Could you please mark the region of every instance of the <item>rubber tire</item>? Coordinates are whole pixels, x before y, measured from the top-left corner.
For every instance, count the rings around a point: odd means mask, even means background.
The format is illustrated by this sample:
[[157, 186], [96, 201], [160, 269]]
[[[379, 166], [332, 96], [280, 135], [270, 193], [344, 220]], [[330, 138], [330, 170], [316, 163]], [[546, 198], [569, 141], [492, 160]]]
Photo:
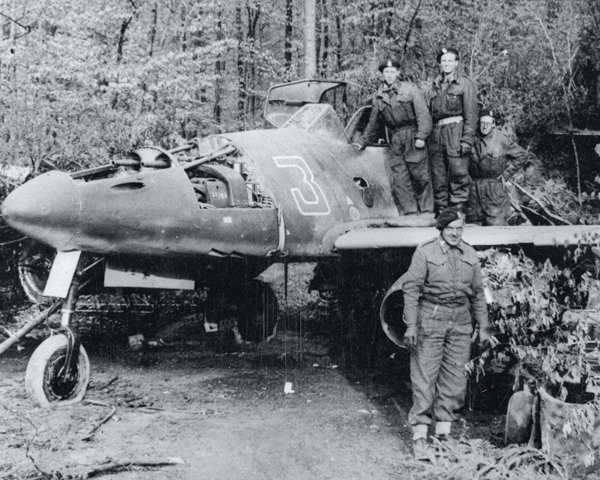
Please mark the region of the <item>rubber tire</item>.
[[[90, 365], [88, 356], [83, 346], [80, 346], [77, 366], [78, 370], [78, 378], [76, 386], [66, 399], [49, 398], [44, 386], [48, 374], [47, 369], [50, 363], [59, 355], [65, 356], [67, 341], [66, 336], [59, 334], [51, 337], [43, 341], [34, 352], [29, 361], [26, 372], [25, 379], [26, 391], [31, 401], [36, 405], [45, 408], [56, 406], [67, 406], [80, 402], [83, 398], [87, 389], [90, 377]], [[60, 351], [65, 349], [65, 353]]]
[[[42, 295], [44, 290], [56, 252], [54, 249], [32, 241], [25, 244], [22, 248], [20, 256], [18, 269], [19, 277], [22, 287], [29, 299], [37, 304], [44, 305], [50, 305], [54, 300], [54, 298]], [[30, 265], [34, 266], [32, 269]]]

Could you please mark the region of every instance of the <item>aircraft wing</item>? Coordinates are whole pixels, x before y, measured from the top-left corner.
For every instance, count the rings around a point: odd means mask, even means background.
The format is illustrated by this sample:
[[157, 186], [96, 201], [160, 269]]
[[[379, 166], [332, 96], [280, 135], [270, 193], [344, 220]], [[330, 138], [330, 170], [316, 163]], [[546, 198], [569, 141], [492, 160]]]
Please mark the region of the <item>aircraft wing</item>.
[[[532, 244], [538, 246], [549, 246], [581, 243], [586, 244], [595, 244], [600, 242], [600, 225], [533, 226], [481, 226], [467, 225], [462, 236], [463, 240], [473, 246], [488, 246], [520, 244]], [[335, 239], [334, 246], [338, 250], [392, 248], [409, 247], [414, 247], [440, 234], [434, 227], [381, 227], [379, 228], [367, 228], [352, 230]]]

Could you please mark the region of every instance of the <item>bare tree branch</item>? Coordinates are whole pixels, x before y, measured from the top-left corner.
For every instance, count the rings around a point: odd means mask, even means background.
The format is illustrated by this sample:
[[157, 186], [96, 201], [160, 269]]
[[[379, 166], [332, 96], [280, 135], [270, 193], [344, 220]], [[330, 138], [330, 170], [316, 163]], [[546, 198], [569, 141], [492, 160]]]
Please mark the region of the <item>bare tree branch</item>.
[[548, 210], [543, 202], [516, 182], [512, 181], [511, 183], [516, 187], [523, 193], [536, 202], [548, 216], [563, 223], [568, 225], [572, 225], [572, 223], [565, 219], [559, 216], [553, 214]]
[[0, 11], [0, 16], [1, 16], [16, 24], [17, 25], [26, 30], [26, 32], [14, 38], [19, 38], [31, 32], [31, 26], [23, 24], [9, 16], [1, 12]]
[[404, 45], [403, 49], [405, 53], [406, 52], [408, 47], [409, 42], [416, 19], [418, 15], [422, 0], [419, 0], [417, 5], [410, 20], [407, 33], [405, 37]]

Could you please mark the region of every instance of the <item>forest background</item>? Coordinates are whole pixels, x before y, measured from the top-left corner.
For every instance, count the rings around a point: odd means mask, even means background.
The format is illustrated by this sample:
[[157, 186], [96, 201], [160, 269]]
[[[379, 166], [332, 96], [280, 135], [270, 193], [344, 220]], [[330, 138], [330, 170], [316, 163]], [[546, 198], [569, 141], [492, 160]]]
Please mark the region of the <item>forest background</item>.
[[[559, 128], [599, 129], [600, 3], [589, 0], [316, 0], [315, 30], [306, 27], [306, 14], [314, 0], [0, 0], [1, 45], [0, 54], [0, 165], [30, 166], [34, 173], [54, 168], [69, 170], [93, 166], [152, 142], [168, 148], [191, 138], [219, 132], [266, 127], [262, 114], [264, 96], [270, 85], [306, 77], [306, 45], [315, 44], [316, 77], [346, 80], [358, 85], [349, 112], [369, 101], [378, 80], [377, 63], [389, 53], [401, 57], [403, 76], [425, 88], [438, 72], [434, 54], [443, 46], [455, 46], [462, 53], [462, 70], [478, 84], [480, 102], [496, 109], [522, 145], [534, 153], [545, 141], [547, 131]], [[580, 204], [584, 193], [594, 193], [594, 178], [580, 179], [574, 185]], [[567, 165], [573, 165], [574, 152], [566, 149]]]

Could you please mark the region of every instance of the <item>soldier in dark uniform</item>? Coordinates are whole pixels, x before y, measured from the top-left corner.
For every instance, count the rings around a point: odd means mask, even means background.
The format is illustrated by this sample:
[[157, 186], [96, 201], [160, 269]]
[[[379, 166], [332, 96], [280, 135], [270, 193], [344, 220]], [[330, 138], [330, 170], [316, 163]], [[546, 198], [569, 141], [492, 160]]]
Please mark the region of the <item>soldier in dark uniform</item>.
[[475, 139], [478, 107], [476, 86], [471, 80], [458, 71], [459, 53], [455, 48], [444, 48], [437, 54], [437, 61], [440, 65], [441, 73], [433, 82], [431, 107], [434, 129], [429, 141], [435, 209], [438, 214], [449, 205], [455, 205], [463, 208], [468, 199], [470, 180], [468, 168], [470, 155]]
[[478, 257], [474, 249], [461, 240], [464, 223], [464, 215], [458, 207], [448, 207], [438, 216], [436, 226], [441, 233], [438, 237], [417, 247], [402, 285], [404, 297], [404, 321], [408, 327], [403, 340], [411, 351], [411, 380], [413, 392], [413, 405], [409, 414], [409, 421], [413, 430], [413, 446], [416, 458], [422, 458], [428, 445], [427, 440], [428, 428], [435, 420], [435, 436], [441, 440], [447, 439], [450, 434], [456, 411], [464, 404], [467, 382], [465, 366], [469, 360], [473, 326], [471, 312], [480, 329], [479, 340], [483, 348], [490, 340], [488, 316], [483, 283]]
[[479, 116], [479, 128], [473, 152], [471, 156], [469, 168], [472, 183], [467, 206], [467, 222], [488, 225], [506, 225], [512, 212], [509, 196], [505, 184], [526, 162], [528, 155], [526, 151], [506, 135], [495, 128], [496, 120], [493, 110], [487, 109], [481, 109]]
[[400, 63], [396, 59], [390, 58], [380, 64], [379, 71], [383, 73], [384, 81], [375, 94], [373, 101], [373, 109], [367, 126], [358, 143], [360, 151], [377, 139], [378, 122], [382, 121], [391, 133], [391, 145], [390, 160], [392, 189], [400, 214], [406, 215], [433, 211], [433, 202], [427, 150], [425, 141], [431, 132], [432, 126], [431, 119], [423, 93], [413, 84], [398, 80]]

